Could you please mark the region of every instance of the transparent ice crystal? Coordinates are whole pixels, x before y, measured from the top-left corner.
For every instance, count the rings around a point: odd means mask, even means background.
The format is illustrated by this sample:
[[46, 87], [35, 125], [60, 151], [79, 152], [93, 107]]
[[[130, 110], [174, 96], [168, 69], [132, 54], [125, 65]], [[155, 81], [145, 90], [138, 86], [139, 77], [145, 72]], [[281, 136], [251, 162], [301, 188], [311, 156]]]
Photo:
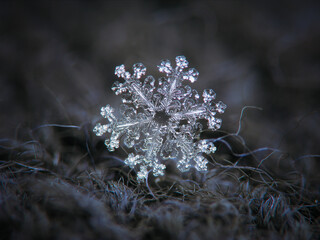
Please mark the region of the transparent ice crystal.
[[151, 170], [154, 176], [163, 176], [166, 166], [162, 163], [170, 158], [176, 160], [178, 169], [182, 172], [188, 171], [191, 167], [195, 167], [198, 171], [206, 171], [208, 161], [205, 156], [215, 152], [216, 148], [211, 140], [199, 140], [204, 122], [208, 129], [215, 130], [220, 129], [222, 120], [216, 117], [216, 113], [222, 114], [227, 106], [220, 101], [215, 103], [216, 93], [211, 89], [204, 90], [202, 95], [203, 103], [199, 101], [200, 97], [197, 91], [182, 82], [194, 82], [198, 79], [199, 72], [193, 68], [188, 68], [188, 62], [184, 56], [177, 56], [176, 61], [176, 68], [172, 67], [170, 60], [162, 60], [158, 68], [161, 73], [165, 73], [166, 77], [162, 77], [156, 82], [153, 76], [148, 76], [142, 81], [142, 76], [146, 74], [146, 67], [141, 63], [133, 64], [133, 75], [126, 71], [124, 64], [115, 68], [115, 75], [124, 79], [124, 82], [116, 81], [112, 88], [116, 95], [122, 95], [122, 102], [116, 118], [114, 110], [109, 104], [101, 108], [101, 114], [109, 122], [104, 125], [97, 123], [93, 130], [97, 136], [108, 135], [105, 144], [110, 152], [118, 148], [121, 139], [125, 147], [133, 150], [124, 161], [126, 165], [137, 170], [137, 177], [140, 182], [145, 180]]

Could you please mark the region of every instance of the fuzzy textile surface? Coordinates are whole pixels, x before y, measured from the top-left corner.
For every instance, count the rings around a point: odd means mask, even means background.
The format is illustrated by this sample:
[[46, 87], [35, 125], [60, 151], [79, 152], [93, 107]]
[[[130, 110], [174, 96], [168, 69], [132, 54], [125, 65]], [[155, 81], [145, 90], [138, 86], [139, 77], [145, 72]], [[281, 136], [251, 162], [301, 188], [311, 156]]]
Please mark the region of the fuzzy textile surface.
[[[319, 239], [320, 235], [320, 147], [320, 26], [319, 3], [312, 1], [297, 4], [293, 1], [248, 1], [135, 1], [14, 1], [0, 1], [0, 239], [224, 239]], [[159, 177], [150, 176], [145, 183], [136, 182], [136, 172], [123, 164], [129, 150], [122, 146], [114, 152], [109, 152], [104, 145], [104, 139], [93, 134], [93, 126], [100, 120], [99, 107], [110, 104], [117, 109], [121, 100], [109, 89], [117, 78], [113, 75], [115, 66], [123, 64], [129, 67], [138, 62], [143, 62], [148, 68], [147, 74], [159, 77], [156, 66], [163, 58], [172, 60], [179, 55], [185, 55], [192, 66], [200, 72], [199, 80], [191, 86], [200, 92], [211, 87], [228, 107], [223, 116], [222, 128], [216, 132], [204, 131], [200, 138], [215, 138], [217, 150], [209, 159], [208, 172], [200, 173], [194, 169], [182, 174], [176, 169], [174, 161], [166, 161], [166, 175]]]

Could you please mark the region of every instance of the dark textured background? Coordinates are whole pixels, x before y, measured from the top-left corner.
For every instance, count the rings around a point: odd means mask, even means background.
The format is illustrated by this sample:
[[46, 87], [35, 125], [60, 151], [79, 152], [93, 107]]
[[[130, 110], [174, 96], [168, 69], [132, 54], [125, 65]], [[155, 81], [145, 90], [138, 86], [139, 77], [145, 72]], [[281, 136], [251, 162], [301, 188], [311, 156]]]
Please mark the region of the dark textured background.
[[[284, 177], [297, 170], [302, 187], [312, 192], [312, 202], [319, 196], [319, 157], [306, 155], [319, 155], [320, 131], [320, 43], [320, 7], [317, 1], [296, 2], [292, 1], [247, 1], [209, 1], [202, 1], [4, 1], [0, 1], [0, 137], [1, 141], [2, 181], [7, 183], [12, 177], [8, 172], [12, 171], [10, 161], [34, 163], [72, 181], [83, 172], [96, 165], [98, 170], [105, 171], [104, 160], [108, 154], [102, 145], [102, 140], [91, 134], [92, 124], [99, 119], [99, 108], [107, 103], [116, 106], [121, 100], [109, 90], [116, 78], [113, 73], [115, 66], [124, 63], [128, 68], [138, 61], [147, 65], [147, 74], [158, 76], [156, 65], [163, 59], [174, 61], [174, 56], [185, 55], [189, 61], [200, 73], [199, 80], [192, 86], [200, 91], [206, 88], [215, 89], [218, 99], [229, 105], [223, 117], [222, 130], [230, 133], [237, 132], [241, 109], [245, 106], [256, 106], [264, 110], [247, 109], [243, 117], [241, 133], [250, 149], [270, 147], [279, 149], [284, 153], [264, 163], [273, 173], [280, 172]], [[0, 202], [2, 208], [1, 221], [7, 223], [13, 221], [18, 227], [7, 227], [6, 236], [26, 237], [23, 225], [28, 219], [24, 213], [23, 193], [28, 188], [23, 185], [26, 172], [20, 169], [23, 176], [16, 177], [20, 190], [2, 189], [3, 194], [17, 196], [17, 206], [21, 207], [21, 215], [10, 212], [5, 204], [9, 198]], [[30, 140], [40, 142], [42, 157], [28, 155], [28, 151], [38, 151], [35, 146], [25, 148]], [[81, 131], [51, 127], [39, 127], [45, 124], [60, 124], [81, 126]], [[42, 182], [34, 195], [43, 197], [41, 189], [46, 185]], [[119, 231], [124, 231], [124, 238], [130, 235], [124, 224]], [[103, 204], [100, 198], [87, 205]], [[95, 236], [103, 238], [103, 226]], [[43, 237], [52, 230], [49, 223]], [[116, 152], [114, 156], [123, 158], [123, 152]], [[143, 224], [144, 215], [135, 222]], [[317, 219], [311, 214], [312, 222], [317, 225]], [[195, 233], [188, 236], [195, 239], [200, 236]], [[117, 175], [108, 178], [117, 181]], [[184, 234], [173, 237], [183, 239]], [[78, 231], [76, 226], [70, 236]], [[131, 228], [140, 229], [132, 223]], [[22, 234], [9, 235], [16, 231]], [[69, 234], [61, 234], [67, 239]], [[48, 164], [42, 166], [38, 161]], [[118, 233], [115, 226], [112, 231]], [[90, 196], [95, 195], [88, 190]]]

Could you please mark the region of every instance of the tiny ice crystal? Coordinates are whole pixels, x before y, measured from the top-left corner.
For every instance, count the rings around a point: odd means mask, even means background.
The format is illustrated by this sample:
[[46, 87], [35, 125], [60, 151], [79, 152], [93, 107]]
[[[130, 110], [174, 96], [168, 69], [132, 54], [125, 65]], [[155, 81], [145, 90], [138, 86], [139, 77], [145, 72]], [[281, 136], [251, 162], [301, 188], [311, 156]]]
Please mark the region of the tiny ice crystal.
[[152, 169], [153, 176], [163, 176], [166, 167], [162, 162], [168, 159], [173, 159], [177, 161], [177, 168], [182, 172], [188, 171], [191, 167], [195, 167], [198, 171], [207, 171], [207, 165], [208, 161], [205, 156], [214, 153], [216, 148], [211, 140], [195, 140], [200, 138], [200, 133], [203, 127], [199, 120], [207, 120], [207, 129], [216, 130], [221, 127], [222, 120], [215, 117], [216, 113], [222, 114], [227, 106], [222, 102], [215, 103], [216, 93], [211, 89], [204, 90], [202, 95], [203, 103], [199, 102], [200, 94], [188, 85], [181, 83], [185, 81], [195, 82], [199, 74], [195, 68], [188, 68], [188, 62], [184, 56], [179, 56], [175, 58], [177, 67], [173, 68], [169, 60], [163, 60], [158, 67], [159, 72], [165, 73], [166, 77], [159, 78], [158, 85], [152, 76], [147, 76], [143, 81], [139, 81], [146, 72], [146, 67], [141, 63], [133, 64], [133, 75], [126, 71], [124, 65], [116, 66], [115, 75], [124, 79], [123, 83], [116, 81], [112, 88], [116, 95], [122, 95], [122, 103], [118, 115], [114, 116], [114, 110], [109, 104], [101, 108], [101, 115], [109, 121], [104, 125], [97, 123], [92, 131], [98, 136], [108, 133], [109, 137], [105, 140], [105, 144], [110, 152], [119, 147], [120, 139], [122, 139], [125, 146], [133, 150], [124, 161], [126, 165], [137, 170], [137, 180], [144, 181]]

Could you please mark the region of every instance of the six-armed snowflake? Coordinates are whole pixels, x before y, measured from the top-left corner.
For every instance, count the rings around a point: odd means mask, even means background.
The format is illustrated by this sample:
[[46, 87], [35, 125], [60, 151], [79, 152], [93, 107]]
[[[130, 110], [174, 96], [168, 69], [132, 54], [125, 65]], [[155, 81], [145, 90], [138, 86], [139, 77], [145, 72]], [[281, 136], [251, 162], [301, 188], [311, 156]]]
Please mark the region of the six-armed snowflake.
[[147, 76], [142, 83], [141, 78], [146, 72], [146, 67], [141, 63], [133, 64], [133, 75], [126, 71], [124, 65], [116, 67], [115, 74], [124, 79], [124, 83], [116, 82], [112, 88], [116, 95], [122, 94], [122, 103], [118, 116], [114, 116], [114, 110], [109, 104], [101, 108], [101, 115], [108, 120], [108, 124], [102, 125], [98, 123], [93, 130], [98, 137], [106, 133], [111, 136], [104, 141], [110, 152], [119, 147], [119, 142], [122, 138], [124, 145], [132, 151], [125, 160], [125, 164], [138, 170], [137, 175], [138, 180], [142, 181], [147, 178], [149, 171], [153, 171], [154, 176], [162, 176], [166, 167], [163, 163], [164, 160], [173, 159], [177, 161], [177, 168], [183, 172], [187, 171], [193, 166], [200, 171], [206, 171], [208, 161], [204, 156], [215, 152], [216, 148], [213, 143], [208, 140], [198, 140], [203, 126], [200, 122], [206, 120], [208, 129], [216, 130], [220, 128], [222, 120], [215, 117], [216, 113], [223, 113], [227, 106], [220, 101], [214, 102], [216, 94], [212, 89], [205, 89], [202, 95], [203, 103], [199, 103], [199, 93], [187, 85], [182, 84], [183, 81], [195, 82], [200, 74], [193, 68], [188, 68], [188, 62], [184, 56], [177, 56], [176, 61], [176, 68], [172, 67], [169, 60], [163, 60], [158, 67], [159, 71], [167, 75], [159, 79], [157, 83], [152, 76]]

